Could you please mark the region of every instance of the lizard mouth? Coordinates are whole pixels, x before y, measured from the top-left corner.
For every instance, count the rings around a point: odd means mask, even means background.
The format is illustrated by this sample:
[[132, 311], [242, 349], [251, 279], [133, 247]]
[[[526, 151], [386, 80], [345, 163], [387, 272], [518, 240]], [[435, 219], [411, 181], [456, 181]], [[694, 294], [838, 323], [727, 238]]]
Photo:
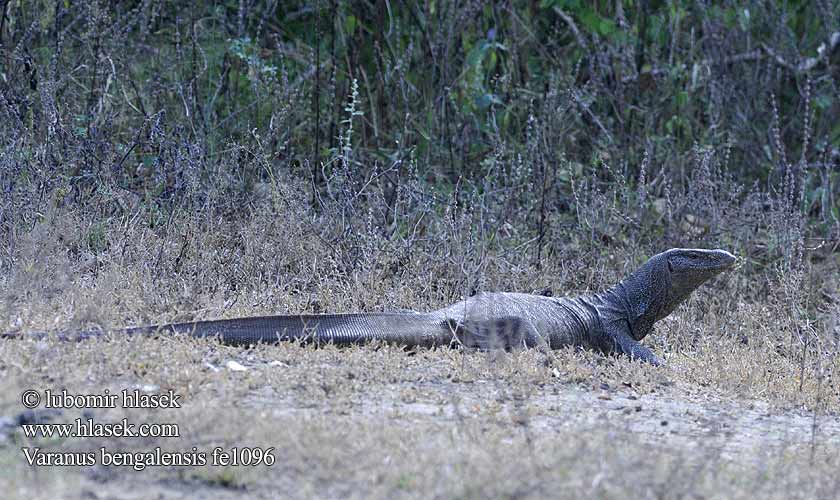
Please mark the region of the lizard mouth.
[[668, 259], [668, 271], [676, 275], [689, 274], [702, 274], [711, 273], [716, 274], [733, 267], [736, 261], [736, 257], [729, 252], [721, 249], [709, 250], [686, 250], [678, 249], [672, 257]]
[[735, 256], [729, 252], [724, 250], [714, 250], [717, 262], [711, 265], [710, 267], [717, 271], [723, 271], [732, 268], [737, 260]]

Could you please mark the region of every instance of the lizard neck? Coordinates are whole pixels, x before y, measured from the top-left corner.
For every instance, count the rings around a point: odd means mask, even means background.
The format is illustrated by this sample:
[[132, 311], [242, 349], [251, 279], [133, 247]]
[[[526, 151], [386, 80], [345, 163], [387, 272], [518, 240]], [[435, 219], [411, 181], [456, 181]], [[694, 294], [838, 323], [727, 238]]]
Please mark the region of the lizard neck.
[[639, 341], [652, 331], [656, 319], [652, 311], [643, 304], [639, 303], [639, 298], [625, 282], [621, 282], [616, 285], [602, 292], [581, 297], [580, 300], [590, 305], [594, 310], [602, 330], [612, 332], [623, 331]]

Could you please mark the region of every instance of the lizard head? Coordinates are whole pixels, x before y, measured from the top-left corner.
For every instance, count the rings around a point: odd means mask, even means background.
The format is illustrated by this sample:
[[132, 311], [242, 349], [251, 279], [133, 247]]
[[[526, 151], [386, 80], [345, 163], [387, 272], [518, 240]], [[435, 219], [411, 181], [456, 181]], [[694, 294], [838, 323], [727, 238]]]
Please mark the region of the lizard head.
[[631, 333], [636, 340], [641, 340], [651, 331], [655, 322], [666, 317], [688, 298], [692, 292], [705, 282], [734, 265], [736, 257], [724, 250], [686, 249], [674, 248], [653, 256], [623, 284], [629, 309]]
[[733, 266], [736, 260], [735, 256], [725, 250], [717, 249], [713, 250], [695, 249], [671, 249], [659, 255], [665, 255], [667, 262], [668, 273], [670, 280], [670, 285], [663, 306], [656, 318], [661, 319], [667, 316], [697, 288], [710, 279]]

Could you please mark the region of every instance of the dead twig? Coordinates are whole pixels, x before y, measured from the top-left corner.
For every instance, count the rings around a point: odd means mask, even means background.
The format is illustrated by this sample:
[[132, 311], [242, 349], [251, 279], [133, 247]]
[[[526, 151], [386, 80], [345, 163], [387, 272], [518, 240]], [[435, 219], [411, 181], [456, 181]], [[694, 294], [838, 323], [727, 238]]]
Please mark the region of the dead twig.
[[[769, 59], [773, 63], [786, 69], [797, 75], [807, 73], [815, 69], [829, 58], [840, 46], [840, 32], [835, 32], [829, 36], [828, 40], [819, 46], [815, 57], [804, 58], [797, 62], [787, 61], [777, 50], [763, 43], [760, 48], [747, 52], [726, 57], [722, 59], [705, 59], [696, 64], [702, 67], [707, 67], [745, 62], [756, 62]], [[621, 79], [622, 83], [630, 83], [639, 79], [642, 74], [657, 76], [670, 72], [671, 68], [655, 68], [648, 72], [627, 76]]]

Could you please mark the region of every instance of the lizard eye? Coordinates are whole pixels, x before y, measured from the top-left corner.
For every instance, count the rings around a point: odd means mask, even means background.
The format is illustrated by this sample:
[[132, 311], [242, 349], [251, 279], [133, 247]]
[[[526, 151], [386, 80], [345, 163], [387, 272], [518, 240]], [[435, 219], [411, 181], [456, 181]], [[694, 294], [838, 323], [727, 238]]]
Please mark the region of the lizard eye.
[[674, 271], [673, 266], [670, 260], [667, 261], [668, 270], [669, 272], [673, 272]]

